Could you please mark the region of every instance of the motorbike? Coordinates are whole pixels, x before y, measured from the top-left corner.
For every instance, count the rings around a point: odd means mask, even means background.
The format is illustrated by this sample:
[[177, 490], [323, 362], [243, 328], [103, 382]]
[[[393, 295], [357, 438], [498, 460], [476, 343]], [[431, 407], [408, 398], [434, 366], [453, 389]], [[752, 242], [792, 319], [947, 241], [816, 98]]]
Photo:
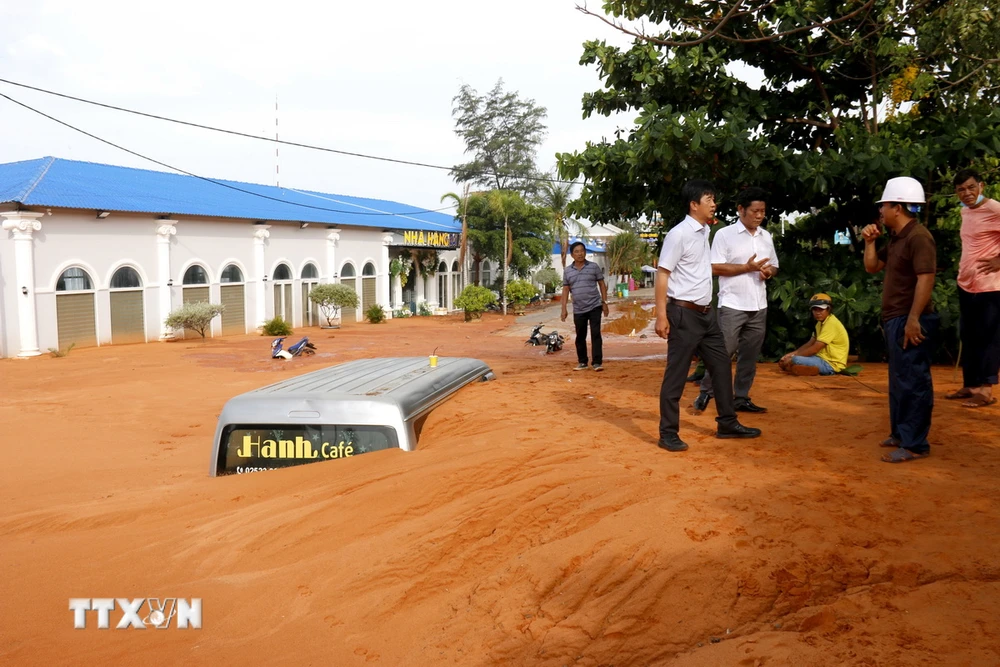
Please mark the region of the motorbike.
[[532, 331], [529, 337], [525, 342], [525, 345], [537, 346], [546, 344], [546, 335], [541, 333], [541, 330], [544, 324], [538, 324]]
[[296, 356], [307, 355], [311, 355], [315, 353], [316, 348], [314, 344], [310, 343], [308, 337], [304, 337], [299, 341], [291, 346], [286, 350], [283, 349], [283, 342], [286, 337], [280, 337], [271, 342], [271, 353], [272, 359], [282, 358], [288, 360]]
[[546, 335], [546, 354], [550, 354], [561, 350], [564, 343], [564, 338], [557, 331], [553, 331]]
[[539, 346], [545, 345], [547, 355], [561, 350], [565, 341], [563, 336], [554, 330], [546, 334], [540, 332], [544, 324], [540, 324], [533, 328], [530, 337], [525, 342], [526, 345]]

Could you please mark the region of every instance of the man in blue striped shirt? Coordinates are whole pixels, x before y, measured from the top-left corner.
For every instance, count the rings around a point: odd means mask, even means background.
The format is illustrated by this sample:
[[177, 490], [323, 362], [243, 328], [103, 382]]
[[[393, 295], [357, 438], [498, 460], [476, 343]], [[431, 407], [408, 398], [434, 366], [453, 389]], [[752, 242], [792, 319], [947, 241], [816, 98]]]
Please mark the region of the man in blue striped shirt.
[[572, 294], [578, 363], [574, 370], [587, 370], [588, 364], [586, 338], [588, 325], [591, 330], [593, 369], [599, 372], [603, 370], [603, 356], [601, 330], [601, 316], [608, 316], [607, 288], [602, 269], [596, 263], [586, 260], [586, 248], [584, 243], [578, 241], [571, 245], [570, 250], [574, 262], [565, 268], [563, 280], [561, 320], [565, 321], [568, 315], [567, 306], [568, 296]]

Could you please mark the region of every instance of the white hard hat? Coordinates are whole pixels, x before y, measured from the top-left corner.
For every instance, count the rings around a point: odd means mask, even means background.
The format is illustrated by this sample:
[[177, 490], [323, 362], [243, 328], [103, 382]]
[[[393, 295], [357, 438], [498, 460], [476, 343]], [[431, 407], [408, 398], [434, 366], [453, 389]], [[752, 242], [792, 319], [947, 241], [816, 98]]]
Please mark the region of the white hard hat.
[[897, 177], [888, 180], [885, 187], [881, 199], [876, 203], [890, 202], [899, 203], [926, 204], [924, 190], [921, 184], [915, 179], [911, 177]]

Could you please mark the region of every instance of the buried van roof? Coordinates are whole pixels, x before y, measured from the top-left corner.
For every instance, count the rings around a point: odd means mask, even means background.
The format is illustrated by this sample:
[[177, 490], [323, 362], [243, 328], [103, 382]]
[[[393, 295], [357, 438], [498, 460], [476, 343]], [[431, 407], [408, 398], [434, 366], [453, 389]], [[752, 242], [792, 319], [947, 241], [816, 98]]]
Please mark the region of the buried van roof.
[[419, 420], [457, 391], [469, 383], [494, 379], [494, 374], [485, 362], [473, 358], [441, 357], [433, 367], [428, 357], [400, 357], [357, 360], [311, 372], [239, 395], [227, 401], [219, 416], [212, 456], [212, 474], [217, 475], [220, 452], [224, 450], [224, 435], [234, 427], [265, 425], [269, 428], [323, 425], [387, 426], [394, 429], [399, 448], [408, 451], [414, 449], [419, 432]]

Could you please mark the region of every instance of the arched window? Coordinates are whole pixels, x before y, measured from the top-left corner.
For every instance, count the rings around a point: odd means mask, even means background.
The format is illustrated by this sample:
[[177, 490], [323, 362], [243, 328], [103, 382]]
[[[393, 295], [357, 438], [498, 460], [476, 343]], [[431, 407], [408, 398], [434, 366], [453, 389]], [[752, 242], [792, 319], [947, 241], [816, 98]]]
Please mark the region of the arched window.
[[438, 273], [444, 273], [448, 271], [448, 267], [446, 262], [442, 261], [439, 265], [438, 269]]
[[311, 263], [307, 263], [303, 268], [301, 274], [301, 279], [314, 279], [319, 277], [318, 271], [315, 265]]
[[244, 278], [242, 272], [238, 266], [234, 264], [228, 264], [221, 274], [220, 279], [220, 283], [240, 283], [244, 282]]
[[376, 276], [376, 270], [374, 264], [370, 262], [365, 264], [363, 271], [363, 276]]
[[142, 287], [141, 279], [137, 271], [130, 267], [125, 266], [118, 269], [113, 275], [110, 284], [110, 289], [133, 289]]
[[452, 265], [452, 271], [454, 272], [458, 272], [459, 270], [459, 265], [457, 261], [454, 261]]
[[346, 278], [351, 278], [356, 276], [355, 269], [353, 265], [349, 263], [345, 263], [342, 268], [340, 273], [341, 277]]
[[65, 270], [57, 281], [56, 291], [74, 291], [93, 290], [93, 285], [88, 273], [80, 267], [74, 267]]
[[277, 281], [292, 280], [292, 274], [290, 268], [285, 264], [280, 264], [275, 268], [273, 276], [273, 280]]
[[207, 273], [203, 267], [199, 265], [191, 265], [186, 271], [183, 277], [183, 284], [186, 285], [209, 284]]
[[487, 260], [483, 260], [481, 263], [481, 284], [488, 287], [492, 285], [492, 280], [491, 263]]

